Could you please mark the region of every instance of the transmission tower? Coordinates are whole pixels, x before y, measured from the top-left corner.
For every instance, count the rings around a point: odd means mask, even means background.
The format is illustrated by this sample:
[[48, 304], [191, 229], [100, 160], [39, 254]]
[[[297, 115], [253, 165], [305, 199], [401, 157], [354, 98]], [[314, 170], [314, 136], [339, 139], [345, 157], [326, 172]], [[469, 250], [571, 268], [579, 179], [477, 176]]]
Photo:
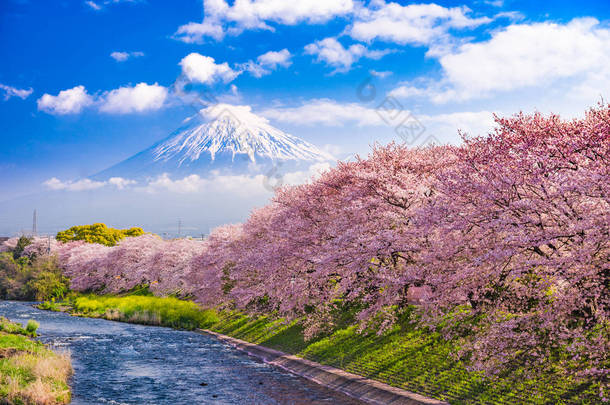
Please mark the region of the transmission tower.
[[32, 235], [35, 236], [37, 235], [37, 213], [36, 209], [34, 209], [33, 214], [33, 222], [32, 231]]

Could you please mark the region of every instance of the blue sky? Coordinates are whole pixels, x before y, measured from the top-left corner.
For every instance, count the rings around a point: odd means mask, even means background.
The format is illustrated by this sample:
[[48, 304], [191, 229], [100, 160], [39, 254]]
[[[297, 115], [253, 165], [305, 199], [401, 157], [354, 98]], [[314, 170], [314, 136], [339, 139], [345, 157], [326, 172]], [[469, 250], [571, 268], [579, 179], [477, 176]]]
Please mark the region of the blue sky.
[[[248, 106], [280, 128], [305, 139], [341, 157], [356, 152], [365, 154], [372, 143], [400, 140], [395, 130], [397, 123], [380, 116], [379, 107], [385, 102], [417, 119], [426, 129], [415, 145], [432, 138], [440, 142], [459, 142], [458, 129], [480, 134], [491, 128], [491, 113], [510, 114], [520, 111], [552, 111], [574, 117], [601, 99], [610, 97], [610, 3], [606, 1], [441, 1], [429, 3], [341, 0], [302, 0], [297, 3], [267, 0], [184, 0], [177, 2], [146, 0], [51, 1], [5, 0], [0, 5], [0, 114], [2, 146], [0, 150], [0, 201], [41, 189], [45, 181], [53, 177], [67, 181], [91, 175], [142, 150], [166, 136], [194, 111], [171, 85], [183, 73], [200, 89], [211, 91], [223, 102]], [[358, 97], [358, 86], [367, 79], [376, 89], [374, 99]]]

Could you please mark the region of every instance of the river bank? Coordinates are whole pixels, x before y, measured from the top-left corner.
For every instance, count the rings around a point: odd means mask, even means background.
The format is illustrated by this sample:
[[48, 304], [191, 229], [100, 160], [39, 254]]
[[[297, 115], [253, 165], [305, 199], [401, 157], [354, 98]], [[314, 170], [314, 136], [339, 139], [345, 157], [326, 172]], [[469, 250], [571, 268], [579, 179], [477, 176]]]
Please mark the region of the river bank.
[[47, 405], [62, 404], [68, 404], [71, 399], [70, 388], [67, 381], [72, 373], [72, 368], [69, 353], [56, 353], [50, 350], [43, 344], [32, 339], [36, 335], [37, 323], [30, 320], [24, 329], [20, 324], [9, 321], [5, 317], [0, 317], [0, 402], [10, 404], [43, 404]]
[[513, 370], [512, 374], [489, 378], [468, 370], [467, 365], [455, 359], [450, 355], [459, 349], [459, 341], [446, 341], [435, 331], [417, 326], [417, 317], [413, 314], [408, 314], [390, 330], [380, 335], [373, 333], [358, 333], [355, 326], [340, 325], [331, 332], [306, 341], [300, 322], [286, 322], [271, 315], [256, 317], [246, 316], [241, 313], [198, 309], [194, 303], [173, 298], [131, 295], [123, 296], [87, 296], [74, 296], [70, 301], [59, 304], [48, 303], [44, 308], [68, 311], [75, 315], [187, 329], [202, 328], [257, 344], [391, 385], [412, 392], [457, 404], [558, 404], [595, 403], [598, 399], [595, 387], [579, 385], [576, 381], [558, 379], [551, 375], [546, 379], [527, 379], [527, 370]]

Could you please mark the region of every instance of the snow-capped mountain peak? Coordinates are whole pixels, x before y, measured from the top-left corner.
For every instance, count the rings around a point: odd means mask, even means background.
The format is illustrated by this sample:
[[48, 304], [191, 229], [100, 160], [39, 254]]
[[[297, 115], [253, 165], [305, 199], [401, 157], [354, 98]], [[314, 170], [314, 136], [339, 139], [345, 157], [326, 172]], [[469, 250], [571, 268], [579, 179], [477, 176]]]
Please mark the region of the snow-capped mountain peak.
[[171, 175], [186, 175], [195, 174], [204, 175], [212, 171], [228, 173], [264, 173], [272, 168], [281, 166], [283, 170], [307, 168], [315, 163], [335, 161], [333, 157], [310, 143], [286, 133], [270, 125], [268, 120], [253, 113], [250, 107], [225, 104], [218, 104], [202, 110], [196, 115], [185, 120], [185, 125], [172, 133], [166, 138], [137, 154], [91, 177], [99, 180], [117, 176], [130, 179], [149, 178], [164, 173]]
[[[237, 106], [226, 104], [219, 104], [201, 110], [200, 114], [207, 122], [197, 125], [193, 124], [157, 145], [154, 150], [154, 157], [155, 161], [177, 160], [178, 164], [196, 161], [206, 152], [210, 154], [210, 158], [214, 160], [219, 153], [230, 153], [233, 160], [237, 154], [247, 155], [252, 162], [256, 162], [257, 158], [268, 158], [274, 160], [303, 160], [320, 161], [333, 160], [331, 156], [309, 143], [286, 133], [270, 125], [267, 119], [252, 113], [250, 106]], [[189, 121], [198, 122], [197, 117]]]

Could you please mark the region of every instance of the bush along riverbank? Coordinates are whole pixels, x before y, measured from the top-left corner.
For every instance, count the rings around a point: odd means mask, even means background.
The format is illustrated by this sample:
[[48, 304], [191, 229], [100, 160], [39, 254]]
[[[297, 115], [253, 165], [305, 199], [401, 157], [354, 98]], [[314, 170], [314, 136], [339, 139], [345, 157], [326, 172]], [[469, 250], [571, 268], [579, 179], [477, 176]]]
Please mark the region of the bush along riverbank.
[[72, 373], [72, 369], [69, 355], [55, 353], [39, 342], [32, 339], [36, 334], [38, 324], [34, 321], [29, 321], [25, 328], [0, 316], [0, 403], [11, 404], [42, 404], [46, 405], [61, 404], [68, 404], [71, 399], [70, 389], [68, 385], [68, 379]]
[[[63, 275], [56, 257], [31, 251], [32, 245], [32, 238], [22, 237], [17, 240], [16, 246], [9, 252], [0, 252], [0, 299], [34, 301], [38, 301], [62, 298], [69, 290], [69, 279]], [[28, 254], [23, 253], [29, 248]]]
[[451, 354], [460, 350], [461, 336], [447, 341], [440, 332], [423, 326], [416, 311], [411, 307], [400, 313], [393, 327], [379, 334], [374, 327], [361, 332], [354, 325], [349, 311], [344, 311], [342, 317], [331, 331], [306, 340], [302, 319], [288, 322], [271, 314], [266, 316], [250, 316], [237, 312], [202, 309], [192, 302], [170, 297], [148, 296], [145, 289], [134, 293], [119, 295], [71, 295], [67, 301], [42, 303], [41, 309], [68, 311], [74, 315], [192, 330], [198, 328], [209, 330], [278, 350], [373, 379], [413, 392], [457, 404], [599, 404], [598, 388], [590, 384], [581, 385], [575, 380], [562, 378], [560, 374], [531, 378], [527, 369], [516, 369], [502, 375], [490, 377], [468, 369], [467, 364], [454, 358]]

